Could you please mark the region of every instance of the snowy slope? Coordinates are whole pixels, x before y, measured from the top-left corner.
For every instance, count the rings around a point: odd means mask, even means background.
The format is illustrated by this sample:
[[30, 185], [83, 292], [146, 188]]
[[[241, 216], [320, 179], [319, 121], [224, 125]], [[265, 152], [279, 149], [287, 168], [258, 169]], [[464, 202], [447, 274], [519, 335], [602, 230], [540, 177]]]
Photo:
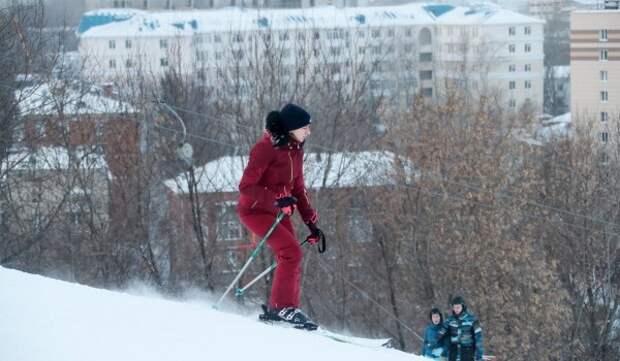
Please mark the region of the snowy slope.
[[107, 361], [212, 360], [263, 360], [314, 361], [341, 360], [422, 361], [427, 359], [394, 350], [365, 348], [337, 342], [309, 332], [275, 327], [262, 324], [251, 318], [215, 311], [206, 303], [183, 303], [113, 292], [50, 279], [0, 267], [0, 361], [82, 361], [103, 360]]

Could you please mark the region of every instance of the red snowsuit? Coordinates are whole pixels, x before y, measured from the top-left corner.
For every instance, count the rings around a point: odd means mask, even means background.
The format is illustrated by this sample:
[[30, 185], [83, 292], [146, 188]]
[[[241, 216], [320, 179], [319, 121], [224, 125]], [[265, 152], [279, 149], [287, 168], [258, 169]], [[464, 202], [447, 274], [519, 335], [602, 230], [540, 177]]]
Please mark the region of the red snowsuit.
[[[291, 195], [298, 199], [297, 207], [302, 218], [305, 223], [316, 223], [318, 216], [315, 210], [311, 206], [304, 183], [303, 170], [303, 153], [302, 144], [292, 141], [287, 145], [277, 148], [272, 145], [270, 135], [266, 132], [250, 151], [250, 157], [239, 186], [240, 196], [237, 210], [241, 221], [249, 230], [260, 237], [264, 236], [273, 223], [279, 210], [276, 206], [276, 198]], [[300, 302], [301, 263], [303, 255], [299, 242], [296, 237], [294, 228], [289, 217], [285, 217], [276, 228], [267, 241], [267, 243], [275, 254], [278, 264], [274, 277], [269, 304], [272, 308], [293, 307], [298, 307]]]

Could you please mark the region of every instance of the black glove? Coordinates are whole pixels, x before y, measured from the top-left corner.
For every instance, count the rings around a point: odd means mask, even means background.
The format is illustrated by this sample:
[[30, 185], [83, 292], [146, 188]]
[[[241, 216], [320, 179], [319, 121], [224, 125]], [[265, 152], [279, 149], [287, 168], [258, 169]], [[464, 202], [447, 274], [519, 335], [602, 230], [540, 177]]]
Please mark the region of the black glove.
[[307, 225], [311, 233], [308, 237], [307, 235], [306, 242], [307, 242], [314, 245], [314, 244], [318, 244], [319, 249], [319, 253], [321, 253], [325, 252], [326, 248], [326, 242], [324, 234], [316, 225], [315, 223], [308, 223]]
[[297, 202], [297, 198], [292, 196], [285, 196], [277, 199], [276, 200], [276, 206], [285, 214], [289, 216], [293, 214], [294, 209], [295, 205]]

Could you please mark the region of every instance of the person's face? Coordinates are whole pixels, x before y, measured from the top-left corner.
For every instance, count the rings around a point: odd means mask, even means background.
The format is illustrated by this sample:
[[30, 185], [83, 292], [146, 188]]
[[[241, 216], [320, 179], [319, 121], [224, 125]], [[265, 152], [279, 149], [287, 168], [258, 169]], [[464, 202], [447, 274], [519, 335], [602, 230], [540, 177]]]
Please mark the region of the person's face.
[[432, 314], [431, 317], [432, 322], [434, 325], [438, 325], [439, 324], [441, 319], [439, 314]]
[[456, 315], [460, 315], [463, 309], [463, 306], [460, 304], [456, 304], [452, 306], [453, 311]]
[[307, 126], [294, 130], [290, 132], [291, 136], [297, 141], [301, 143], [302, 142], [311, 134], [310, 127], [310, 125], [307, 125]]

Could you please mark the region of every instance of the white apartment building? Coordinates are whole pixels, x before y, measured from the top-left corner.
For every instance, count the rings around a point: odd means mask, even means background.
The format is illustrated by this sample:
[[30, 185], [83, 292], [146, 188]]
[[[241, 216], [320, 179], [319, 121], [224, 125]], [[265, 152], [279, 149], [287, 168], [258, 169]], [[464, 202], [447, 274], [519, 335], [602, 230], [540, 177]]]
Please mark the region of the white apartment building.
[[459, 7], [443, 15], [437, 19], [438, 64], [437, 77], [441, 79], [452, 79], [459, 85], [475, 93], [499, 92], [505, 98], [507, 108], [516, 110], [527, 104], [539, 113], [542, 109], [544, 69], [543, 34], [544, 21], [506, 10], [497, 9]]
[[[181, 71], [191, 72], [199, 69], [213, 73], [233, 61], [242, 62], [264, 52], [265, 38], [282, 49], [283, 63], [296, 67], [303, 62], [308, 69], [323, 65], [326, 59], [300, 50], [319, 48], [333, 68], [350, 67], [352, 62], [374, 63], [379, 59], [382, 64], [371, 85], [373, 92], [384, 94], [404, 94], [410, 99], [410, 91], [420, 92], [427, 97], [435, 96], [442, 77], [454, 79], [457, 84], [479, 91], [498, 91], [506, 97], [507, 106], [516, 110], [523, 104], [530, 103], [538, 109], [542, 109], [543, 57], [543, 21], [493, 6], [473, 7], [457, 7], [446, 4], [424, 4], [412, 3], [398, 6], [368, 7], [320, 7], [301, 9], [248, 9], [230, 8], [214, 10], [163, 12], [148, 12], [132, 9], [91, 11], [83, 16], [78, 32], [80, 38], [79, 51], [85, 73], [102, 81], [113, 81], [116, 77], [136, 69], [161, 77], [172, 66]], [[472, 64], [465, 79], [462, 72], [456, 71], [462, 63]]]

